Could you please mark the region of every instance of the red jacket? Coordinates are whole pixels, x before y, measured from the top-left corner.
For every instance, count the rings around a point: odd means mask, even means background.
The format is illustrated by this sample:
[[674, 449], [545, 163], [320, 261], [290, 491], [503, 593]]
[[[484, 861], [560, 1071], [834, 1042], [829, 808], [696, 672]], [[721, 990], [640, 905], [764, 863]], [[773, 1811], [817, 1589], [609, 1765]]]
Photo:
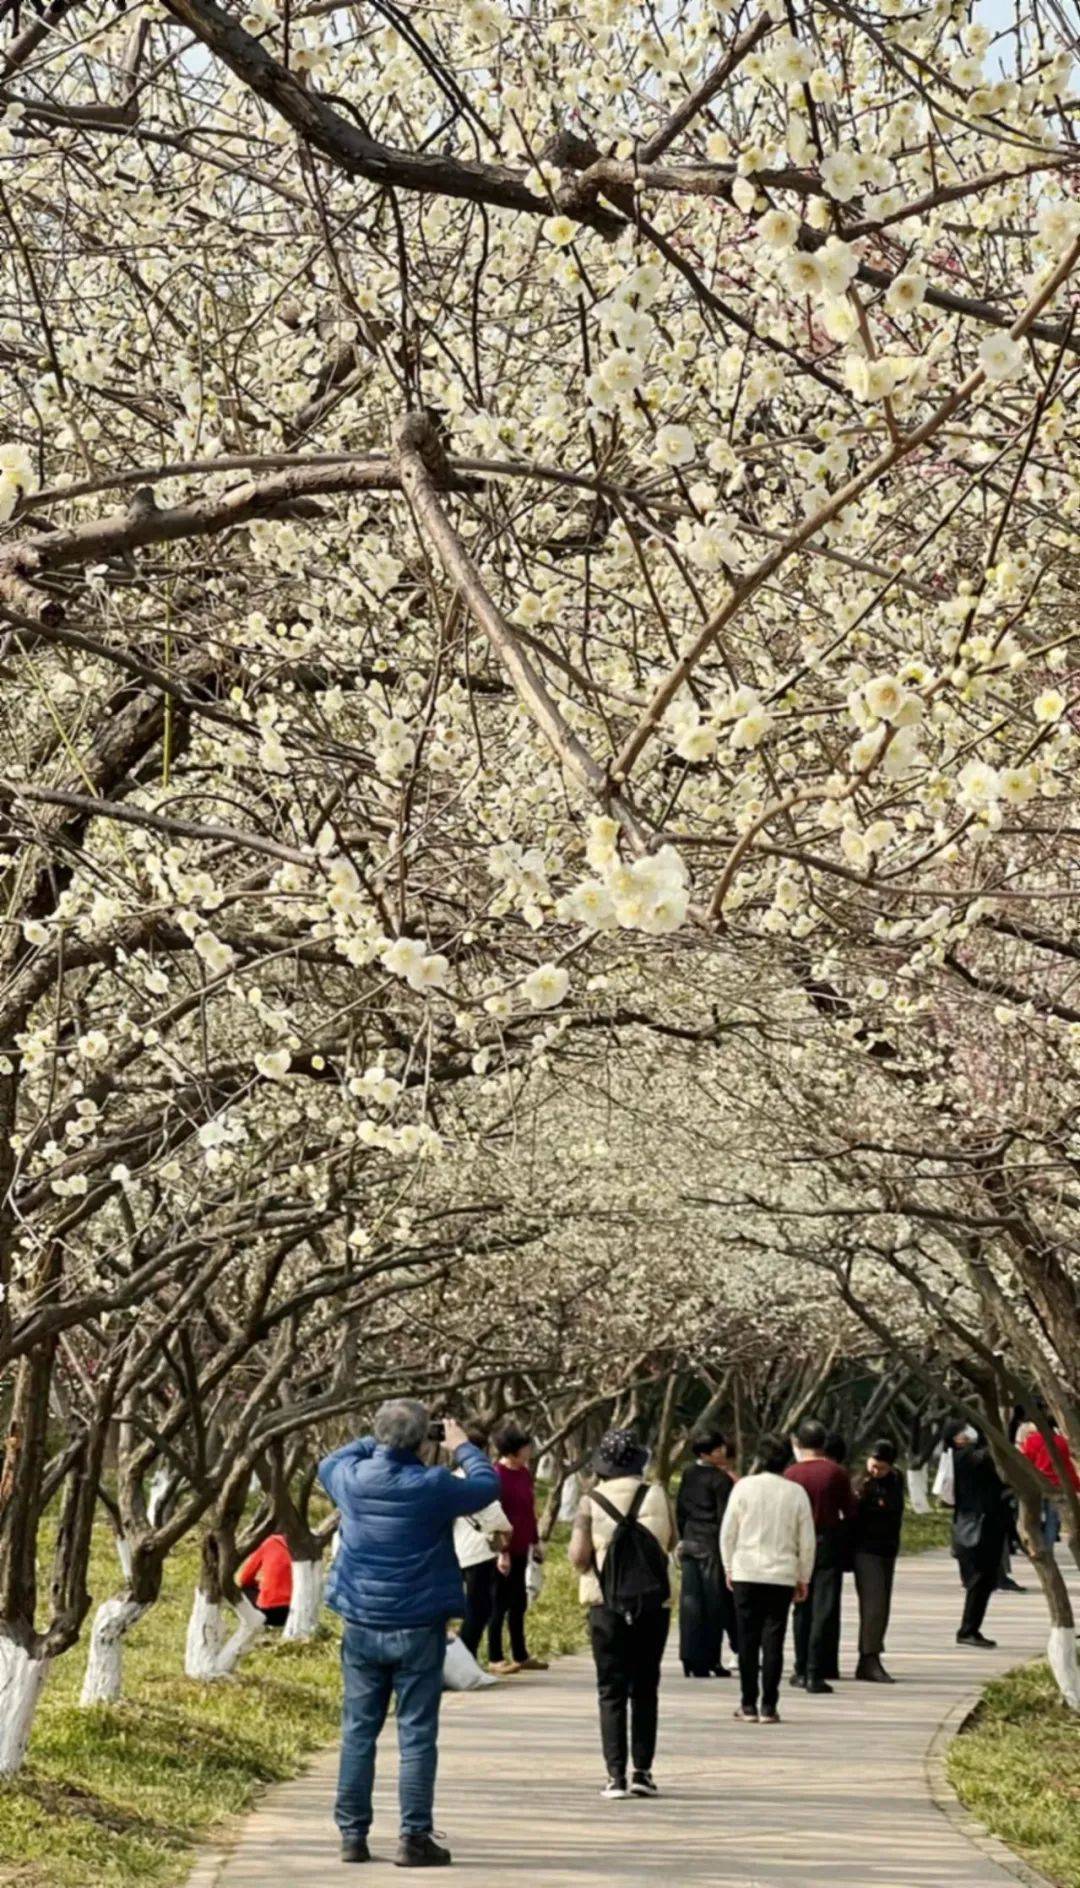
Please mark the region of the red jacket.
[[276, 1534], [267, 1538], [244, 1563], [237, 1577], [237, 1584], [242, 1589], [253, 1584], [257, 1587], [259, 1608], [266, 1609], [289, 1607], [292, 1596], [292, 1561], [286, 1541], [282, 1535]]
[[1038, 1430], [1034, 1430], [1021, 1445], [1021, 1452], [1037, 1471], [1055, 1486], [1060, 1487], [1060, 1469], [1062, 1460], [1073, 1488], [1080, 1492], [1080, 1477], [1072, 1460], [1067, 1442], [1060, 1432], [1054, 1431], [1054, 1441], [1056, 1454], [1053, 1459], [1048, 1445]]

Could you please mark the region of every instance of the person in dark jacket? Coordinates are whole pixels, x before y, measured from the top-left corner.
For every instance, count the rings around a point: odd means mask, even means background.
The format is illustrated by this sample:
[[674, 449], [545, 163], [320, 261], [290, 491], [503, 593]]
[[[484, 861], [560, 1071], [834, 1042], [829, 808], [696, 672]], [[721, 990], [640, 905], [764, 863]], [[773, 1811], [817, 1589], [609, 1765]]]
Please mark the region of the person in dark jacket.
[[696, 1461], [681, 1478], [676, 1507], [681, 1575], [680, 1618], [680, 1658], [686, 1677], [729, 1676], [722, 1664], [722, 1643], [725, 1626], [732, 1637], [734, 1617], [720, 1555], [720, 1528], [734, 1481], [726, 1468], [728, 1452], [725, 1436], [712, 1431], [695, 1436], [690, 1444]]
[[341, 1545], [330, 1576], [326, 1600], [346, 1620], [342, 1646], [344, 1689], [342, 1747], [335, 1814], [345, 1862], [368, 1862], [376, 1746], [392, 1696], [395, 1700], [400, 1758], [399, 1791], [401, 1824], [398, 1866], [434, 1866], [449, 1863], [451, 1854], [432, 1837], [438, 1725], [448, 1620], [464, 1613], [464, 1588], [453, 1544], [454, 1519], [486, 1507], [498, 1497], [498, 1480], [491, 1464], [455, 1421], [445, 1422], [445, 1442], [462, 1476], [445, 1467], [426, 1467], [418, 1454], [429, 1433], [429, 1414], [422, 1404], [401, 1398], [384, 1404], [375, 1415], [374, 1435], [346, 1445], [320, 1463], [319, 1480], [341, 1514]]
[[985, 1637], [981, 1631], [989, 1601], [998, 1581], [1003, 1547], [1008, 1534], [1009, 1514], [1006, 1491], [998, 1475], [989, 1446], [981, 1442], [978, 1432], [960, 1420], [947, 1424], [944, 1439], [954, 1456], [953, 1543], [965, 1592], [964, 1612], [956, 1637], [958, 1644], [992, 1649], [996, 1642]]
[[859, 1656], [855, 1677], [860, 1680], [878, 1683], [895, 1683], [883, 1665], [882, 1658], [889, 1619], [896, 1561], [899, 1551], [904, 1511], [904, 1482], [896, 1467], [896, 1447], [889, 1439], [883, 1439], [875, 1442], [868, 1458], [866, 1472], [856, 1485], [858, 1508], [854, 1525], [854, 1572], [859, 1604]]

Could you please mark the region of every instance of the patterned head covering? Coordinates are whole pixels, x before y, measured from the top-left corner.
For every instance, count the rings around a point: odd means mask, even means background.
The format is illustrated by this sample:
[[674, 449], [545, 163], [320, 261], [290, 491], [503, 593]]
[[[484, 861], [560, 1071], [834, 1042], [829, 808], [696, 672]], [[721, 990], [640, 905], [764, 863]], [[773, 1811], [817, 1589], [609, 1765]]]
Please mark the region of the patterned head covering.
[[641, 1443], [633, 1431], [626, 1429], [611, 1429], [604, 1435], [594, 1458], [594, 1467], [601, 1478], [638, 1475], [642, 1473], [648, 1460], [648, 1451]]

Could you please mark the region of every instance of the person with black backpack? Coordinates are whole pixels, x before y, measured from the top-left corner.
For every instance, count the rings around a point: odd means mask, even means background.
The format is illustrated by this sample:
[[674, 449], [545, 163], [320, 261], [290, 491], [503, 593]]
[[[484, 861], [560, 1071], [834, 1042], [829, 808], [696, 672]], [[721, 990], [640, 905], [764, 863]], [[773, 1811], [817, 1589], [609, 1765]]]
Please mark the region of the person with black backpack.
[[573, 1526], [569, 1558], [580, 1576], [580, 1597], [589, 1610], [590, 1636], [597, 1674], [601, 1739], [608, 1776], [601, 1795], [608, 1800], [659, 1795], [652, 1773], [657, 1740], [659, 1683], [671, 1616], [669, 1557], [675, 1538], [674, 1520], [665, 1490], [643, 1479], [649, 1453], [630, 1430], [611, 1430], [604, 1436], [594, 1461], [598, 1484], [582, 1500]]

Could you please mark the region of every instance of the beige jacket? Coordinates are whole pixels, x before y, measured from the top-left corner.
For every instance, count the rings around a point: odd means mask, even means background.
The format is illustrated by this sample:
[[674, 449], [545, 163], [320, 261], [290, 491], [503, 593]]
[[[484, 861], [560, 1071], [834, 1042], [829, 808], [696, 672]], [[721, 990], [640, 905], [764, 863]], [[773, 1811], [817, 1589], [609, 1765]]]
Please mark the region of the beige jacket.
[[[597, 1575], [615, 1531], [615, 1522], [586, 1494], [582, 1499], [575, 1518], [569, 1553], [571, 1563], [579, 1572], [579, 1598], [584, 1606], [603, 1604], [603, 1595]], [[666, 1493], [658, 1484], [650, 1484], [639, 1514], [640, 1520], [667, 1551], [671, 1552], [676, 1536], [675, 1523]], [[607, 1500], [623, 1514], [628, 1511], [641, 1478], [627, 1476], [603, 1481], [599, 1488]]]

